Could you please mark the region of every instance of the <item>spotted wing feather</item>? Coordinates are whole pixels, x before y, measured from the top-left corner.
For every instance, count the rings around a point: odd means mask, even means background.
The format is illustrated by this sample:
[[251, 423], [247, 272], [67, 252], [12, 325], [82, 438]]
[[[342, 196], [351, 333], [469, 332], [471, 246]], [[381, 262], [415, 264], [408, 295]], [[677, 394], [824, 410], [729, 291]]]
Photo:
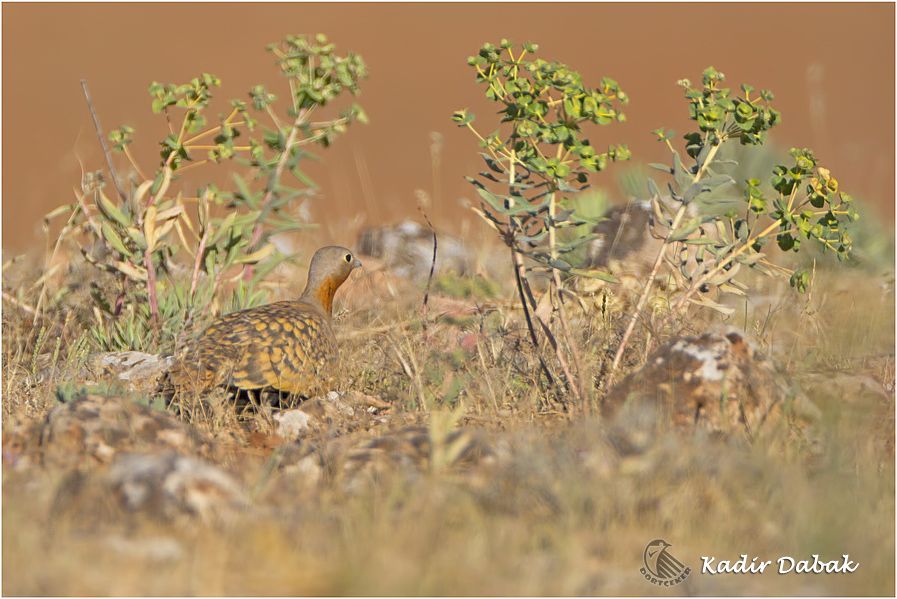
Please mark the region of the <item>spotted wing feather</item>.
[[329, 378], [335, 351], [335, 341], [328, 321], [320, 311], [302, 302], [289, 301], [275, 303], [229, 314], [215, 321], [185, 353], [180, 362], [181, 368], [174, 374], [181, 386], [188, 385], [204, 389], [220, 385], [226, 385], [248, 390], [264, 388], [276, 389], [287, 393], [306, 394]]

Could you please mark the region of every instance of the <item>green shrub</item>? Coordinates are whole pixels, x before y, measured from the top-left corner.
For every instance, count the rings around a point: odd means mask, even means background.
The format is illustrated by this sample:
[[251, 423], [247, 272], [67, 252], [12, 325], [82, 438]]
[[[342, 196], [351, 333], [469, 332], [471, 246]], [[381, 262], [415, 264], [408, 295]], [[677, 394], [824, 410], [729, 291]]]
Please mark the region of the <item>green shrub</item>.
[[[186, 325], [216, 312], [219, 293], [225, 286], [231, 290], [231, 307], [251, 306], [265, 300], [259, 285], [284, 258], [270, 241], [273, 235], [309, 226], [290, 212], [296, 201], [311, 194], [315, 184], [299, 169], [313, 144], [326, 148], [353, 122], [367, 120], [361, 107], [354, 103], [335, 111], [331, 107], [346, 94], [356, 95], [367, 68], [356, 54], [339, 55], [324, 36], [292, 36], [268, 47], [291, 92], [284, 103], [260, 84], [249, 90], [248, 101], [231, 99], [228, 112], [213, 120], [208, 114], [220, 80], [207, 72], [185, 84], [152, 83], [149, 87], [153, 112], [164, 116], [171, 132], [160, 143], [160, 163], [146, 176], [129, 149], [135, 138], [135, 129], [125, 125], [108, 134], [114, 150], [126, 156], [138, 178], [127, 192], [116, 179], [116, 197], [108, 198], [103, 176], [87, 177], [76, 202], [68, 207], [74, 231], [83, 231], [84, 257], [97, 269], [112, 274], [112, 285], [94, 287], [96, 321], [92, 334], [96, 345], [104, 349], [145, 349], [172, 345]], [[179, 186], [179, 175], [190, 168], [228, 161], [247, 167], [249, 176], [233, 174], [234, 188], [226, 191], [207, 184], [193, 194]], [[286, 184], [285, 175], [291, 175], [295, 183]]]

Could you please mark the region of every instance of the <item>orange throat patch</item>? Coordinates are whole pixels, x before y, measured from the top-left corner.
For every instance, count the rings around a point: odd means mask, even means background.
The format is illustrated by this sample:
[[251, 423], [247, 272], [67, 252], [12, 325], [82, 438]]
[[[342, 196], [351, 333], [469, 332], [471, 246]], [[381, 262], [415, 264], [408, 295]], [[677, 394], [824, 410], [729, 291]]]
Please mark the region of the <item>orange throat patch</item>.
[[337, 289], [341, 285], [343, 281], [331, 276], [324, 279], [315, 292], [315, 296], [319, 301], [321, 305], [327, 314], [332, 314], [332, 309], [333, 299]]

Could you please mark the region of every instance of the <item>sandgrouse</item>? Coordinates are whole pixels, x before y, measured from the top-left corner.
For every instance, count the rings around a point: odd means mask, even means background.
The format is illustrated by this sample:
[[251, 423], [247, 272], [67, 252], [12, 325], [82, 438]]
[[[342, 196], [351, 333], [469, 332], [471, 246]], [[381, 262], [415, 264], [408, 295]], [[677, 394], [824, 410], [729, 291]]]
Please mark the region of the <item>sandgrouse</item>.
[[348, 249], [329, 245], [318, 250], [312, 258], [305, 290], [297, 300], [283, 301], [231, 313], [217, 319], [181, 354], [169, 374], [169, 381], [176, 392], [201, 392], [219, 386], [248, 390], [268, 390], [298, 396], [322, 390], [335, 372], [336, 344], [331, 325], [332, 305], [335, 292], [360, 263]]

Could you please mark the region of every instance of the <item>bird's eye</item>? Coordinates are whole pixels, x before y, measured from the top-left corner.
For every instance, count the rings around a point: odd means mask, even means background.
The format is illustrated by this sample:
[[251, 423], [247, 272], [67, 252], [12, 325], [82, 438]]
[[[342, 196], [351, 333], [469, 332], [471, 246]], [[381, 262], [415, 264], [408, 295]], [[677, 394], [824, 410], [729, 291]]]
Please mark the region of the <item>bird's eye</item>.
[[348, 262], [346, 263], [351, 262], [352, 258], [351, 254], [346, 254], [345, 257], [345, 261]]

